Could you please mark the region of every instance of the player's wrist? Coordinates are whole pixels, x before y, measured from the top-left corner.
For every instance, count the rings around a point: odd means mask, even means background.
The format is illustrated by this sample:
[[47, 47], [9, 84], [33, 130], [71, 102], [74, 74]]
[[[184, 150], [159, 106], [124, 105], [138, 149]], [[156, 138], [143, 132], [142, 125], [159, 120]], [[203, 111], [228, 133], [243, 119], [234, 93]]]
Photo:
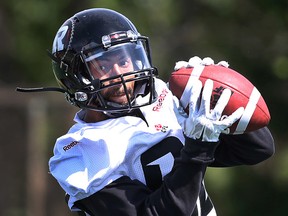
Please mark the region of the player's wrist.
[[205, 163], [206, 164], [212, 163], [214, 160], [214, 154], [219, 142], [209, 142], [203, 141], [199, 139], [195, 139], [185, 136], [185, 145], [182, 150], [181, 153], [182, 159], [187, 162], [201, 163], [201, 164]]

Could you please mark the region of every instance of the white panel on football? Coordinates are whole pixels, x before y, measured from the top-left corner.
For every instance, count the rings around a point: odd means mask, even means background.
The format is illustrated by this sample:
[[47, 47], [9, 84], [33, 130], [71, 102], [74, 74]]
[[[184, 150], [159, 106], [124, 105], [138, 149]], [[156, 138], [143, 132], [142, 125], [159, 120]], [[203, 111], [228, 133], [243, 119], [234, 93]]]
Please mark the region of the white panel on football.
[[197, 80], [198, 80], [202, 73], [205, 67], [204, 65], [198, 65], [195, 67], [190, 69], [193, 70], [189, 78], [182, 95], [180, 99], [181, 105], [185, 108], [187, 107], [190, 99], [191, 89], [191, 85], [192, 87], [196, 79]]
[[261, 96], [260, 92], [254, 87], [250, 96], [249, 101], [246, 106], [245, 109], [245, 110], [240, 120], [234, 133], [235, 134], [239, 134], [243, 133], [246, 129], [255, 110], [258, 102]]

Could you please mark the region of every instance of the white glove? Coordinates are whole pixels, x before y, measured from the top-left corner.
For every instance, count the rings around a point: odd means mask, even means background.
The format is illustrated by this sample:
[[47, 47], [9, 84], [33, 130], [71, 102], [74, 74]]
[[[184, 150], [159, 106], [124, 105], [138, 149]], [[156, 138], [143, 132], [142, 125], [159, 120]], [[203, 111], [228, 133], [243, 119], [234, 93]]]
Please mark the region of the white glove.
[[188, 118], [184, 122], [184, 127], [183, 131], [186, 136], [195, 139], [202, 139], [202, 141], [213, 142], [217, 142], [221, 133], [229, 133], [229, 127], [241, 117], [244, 111], [243, 107], [238, 108], [236, 111], [229, 116], [221, 117], [222, 113], [228, 102], [231, 96], [231, 90], [225, 89], [222, 93], [214, 109], [210, 111], [210, 101], [213, 88], [213, 81], [208, 79], [205, 84], [203, 90], [201, 100], [200, 99], [202, 84], [200, 80], [197, 80], [191, 88], [191, 95], [189, 105], [189, 114]]
[[[180, 61], [176, 62], [174, 69], [175, 71], [180, 69], [181, 68], [189, 68], [194, 67], [198, 65], [205, 65], [203, 66], [215, 65], [214, 62], [214, 60], [209, 57], [206, 57], [202, 59], [197, 56], [193, 56], [195, 57], [190, 58], [188, 62], [186, 61]], [[221, 61], [216, 64], [216, 65], [220, 65], [228, 68], [229, 66], [228, 62], [224, 61]]]

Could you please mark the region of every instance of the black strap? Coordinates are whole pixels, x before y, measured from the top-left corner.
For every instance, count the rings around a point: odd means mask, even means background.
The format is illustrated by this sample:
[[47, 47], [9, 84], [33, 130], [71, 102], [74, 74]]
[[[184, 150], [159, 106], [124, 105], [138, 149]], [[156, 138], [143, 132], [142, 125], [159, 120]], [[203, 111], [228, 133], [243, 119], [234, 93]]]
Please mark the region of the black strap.
[[61, 60], [57, 58], [53, 55], [51, 51], [47, 50], [46, 50], [48, 55], [51, 59], [59, 64], [60, 64]]
[[26, 88], [18, 87], [17, 86], [16, 91], [21, 92], [29, 92], [27, 93], [34, 92], [41, 92], [54, 91], [63, 93], [67, 93], [67, 91], [61, 88], [55, 87], [46, 87], [30, 88]]

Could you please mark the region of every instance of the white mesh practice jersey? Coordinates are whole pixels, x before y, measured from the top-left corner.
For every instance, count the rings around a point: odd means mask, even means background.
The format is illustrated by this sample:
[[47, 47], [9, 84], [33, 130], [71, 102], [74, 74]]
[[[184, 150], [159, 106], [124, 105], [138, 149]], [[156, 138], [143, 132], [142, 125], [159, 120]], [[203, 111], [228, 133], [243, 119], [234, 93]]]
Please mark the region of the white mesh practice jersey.
[[[166, 85], [163, 81], [156, 79], [156, 90], [158, 94], [158, 98], [156, 102], [148, 106], [142, 107], [141, 110], [147, 122], [138, 117], [130, 116], [126, 116], [94, 123], [86, 123], [81, 120], [82, 111], [76, 114], [75, 118], [76, 124], [69, 130], [67, 134], [57, 139], [54, 151], [54, 156], [50, 159], [49, 164], [50, 172], [58, 181], [61, 186], [70, 196], [69, 203], [69, 207], [72, 208], [74, 202], [87, 197], [100, 190], [113, 181], [123, 176], [128, 176], [132, 179], [137, 179], [147, 185], [149, 180], [146, 175], [150, 168], [157, 167], [162, 177], [171, 171], [174, 161], [175, 156], [169, 145], [165, 146], [164, 150], [152, 152], [154, 145], [161, 143], [165, 145], [164, 139], [176, 139], [175, 145], [183, 145], [184, 139], [181, 127], [177, 120], [182, 121], [181, 117], [175, 115], [178, 102], [168, 89]], [[152, 159], [146, 159], [144, 154], [149, 155], [150, 150], [153, 155]]]

